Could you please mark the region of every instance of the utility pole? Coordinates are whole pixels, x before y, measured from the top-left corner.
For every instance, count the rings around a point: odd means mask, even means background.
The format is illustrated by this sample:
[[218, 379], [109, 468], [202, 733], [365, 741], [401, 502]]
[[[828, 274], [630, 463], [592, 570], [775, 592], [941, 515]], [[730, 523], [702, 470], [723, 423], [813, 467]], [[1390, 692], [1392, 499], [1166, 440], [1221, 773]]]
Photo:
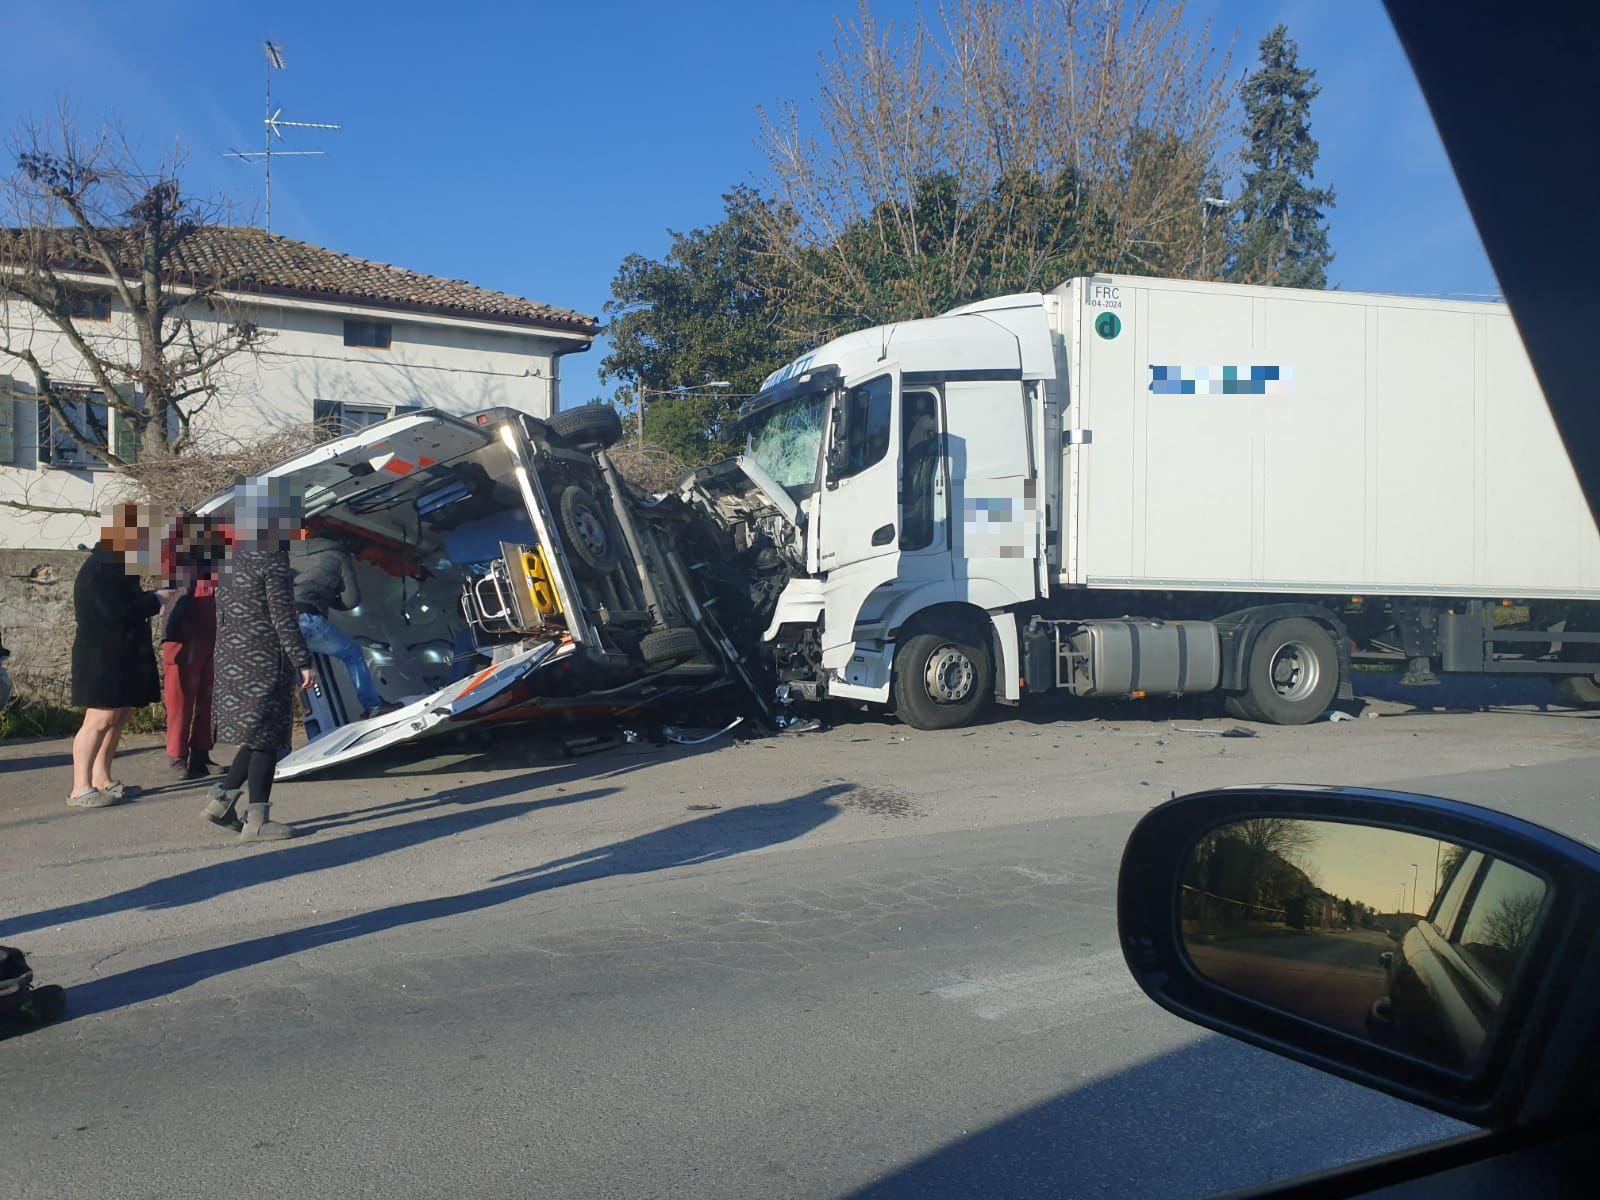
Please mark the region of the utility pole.
[[1201, 273], [1203, 279], [1209, 279], [1209, 215], [1213, 209], [1225, 210], [1231, 206], [1225, 199], [1218, 197], [1202, 197], [1201, 203], [1202, 217], [1202, 250]]
[[1412, 863], [1413, 869], [1412, 904], [1414, 910], [1417, 906], [1418, 868], [1418, 863]]

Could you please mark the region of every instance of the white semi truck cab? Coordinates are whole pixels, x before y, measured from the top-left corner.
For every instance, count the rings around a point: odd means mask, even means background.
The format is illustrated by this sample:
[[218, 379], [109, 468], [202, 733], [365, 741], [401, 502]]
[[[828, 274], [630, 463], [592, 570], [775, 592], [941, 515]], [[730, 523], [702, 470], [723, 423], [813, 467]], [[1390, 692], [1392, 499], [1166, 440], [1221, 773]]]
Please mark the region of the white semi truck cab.
[[1109, 276], [1074, 278], [1053, 291], [999, 297], [931, 318], [868, 329], [827, 342], [774, 372], [741, 411], [745, 454], [691, 475], [684, 491], [735, 531], [740, 551], [782, 566], [757, 582], [772, 613], [762, 638], [780, 689], [792, 695], [890, 705], [921, 729], [961, 725], [988, 703], [1059, 689], [1083, 696], [1159, 696], [1220, 690], [1237, 716], [1280, 723], [1313, 721], [1348, 686], [1352, 650], [1406, 661], [1412, 682], [1427, 683], [1440, 670], [1546, 673], [1572, 702], [1600, 702], [1600, 540], [1507, 311], [1499, 305]]

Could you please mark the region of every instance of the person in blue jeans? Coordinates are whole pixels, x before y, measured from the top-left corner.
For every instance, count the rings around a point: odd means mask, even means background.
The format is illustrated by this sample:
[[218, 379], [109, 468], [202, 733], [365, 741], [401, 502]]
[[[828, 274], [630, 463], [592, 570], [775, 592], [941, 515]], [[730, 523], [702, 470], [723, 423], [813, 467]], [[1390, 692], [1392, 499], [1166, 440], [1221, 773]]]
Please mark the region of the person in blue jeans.
[[395, 709], [400, 706], [383, 702], [358, 642], [327, 619], [330, 610], [349, 610], [361, 602], [352, 554], [337, 542], [302, 531], [300, 539], [291, 543], [289, 555], [293, 576], [294, 598], [300, 630], [311, 652], [336, 658], [344, 664], [357, 693], [363, 720]]

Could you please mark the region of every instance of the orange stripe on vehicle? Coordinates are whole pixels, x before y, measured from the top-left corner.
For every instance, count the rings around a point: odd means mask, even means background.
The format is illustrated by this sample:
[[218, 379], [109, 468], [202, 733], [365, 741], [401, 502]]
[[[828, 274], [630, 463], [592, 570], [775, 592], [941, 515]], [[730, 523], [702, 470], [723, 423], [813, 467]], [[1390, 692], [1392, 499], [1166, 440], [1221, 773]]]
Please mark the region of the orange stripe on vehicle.
[[482, 682], [496, 670], [496, 666], [492, 665], [480, 671], [458, 695], [457, 699], [462, 698], [474, 691]]
[[383, 470], [397, 475], [404, 476], [409, 474], [417, 468], [415, 464], [396, 458], [392, 458], [384, 464]]
[[417, 464], [418, 468], [427, 468], [436, 465], [437, 460], [429, 456], [424, 455], [419, 457]]

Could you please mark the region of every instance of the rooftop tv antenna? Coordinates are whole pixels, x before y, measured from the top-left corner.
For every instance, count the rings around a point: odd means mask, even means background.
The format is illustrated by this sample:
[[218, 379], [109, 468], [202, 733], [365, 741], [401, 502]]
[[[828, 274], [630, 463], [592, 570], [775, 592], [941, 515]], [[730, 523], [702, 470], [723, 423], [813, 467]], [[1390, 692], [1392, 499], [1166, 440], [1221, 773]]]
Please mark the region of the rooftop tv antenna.
[[283, 129], [341, 130], [342, 125], [333, 123], [285, 120], [282, 116], [282, 108], [273, 108], [271, 84], [273, 71], [286, 69], [281, 46], [268, 40], [262, 43], [266, 62], [264, 123], [264, 148], [260, 151], [229, 150], [225, 155], [249, 163], [261, 163], [264, 168], [265, 194], [265, 228], [268, 233], [271, 229], [271, 178], [272, 160], [277, 157], [319, 157], [324, 155], [324, 150], [295, 150], [274, 148], [274, 140], [283, 141]]

